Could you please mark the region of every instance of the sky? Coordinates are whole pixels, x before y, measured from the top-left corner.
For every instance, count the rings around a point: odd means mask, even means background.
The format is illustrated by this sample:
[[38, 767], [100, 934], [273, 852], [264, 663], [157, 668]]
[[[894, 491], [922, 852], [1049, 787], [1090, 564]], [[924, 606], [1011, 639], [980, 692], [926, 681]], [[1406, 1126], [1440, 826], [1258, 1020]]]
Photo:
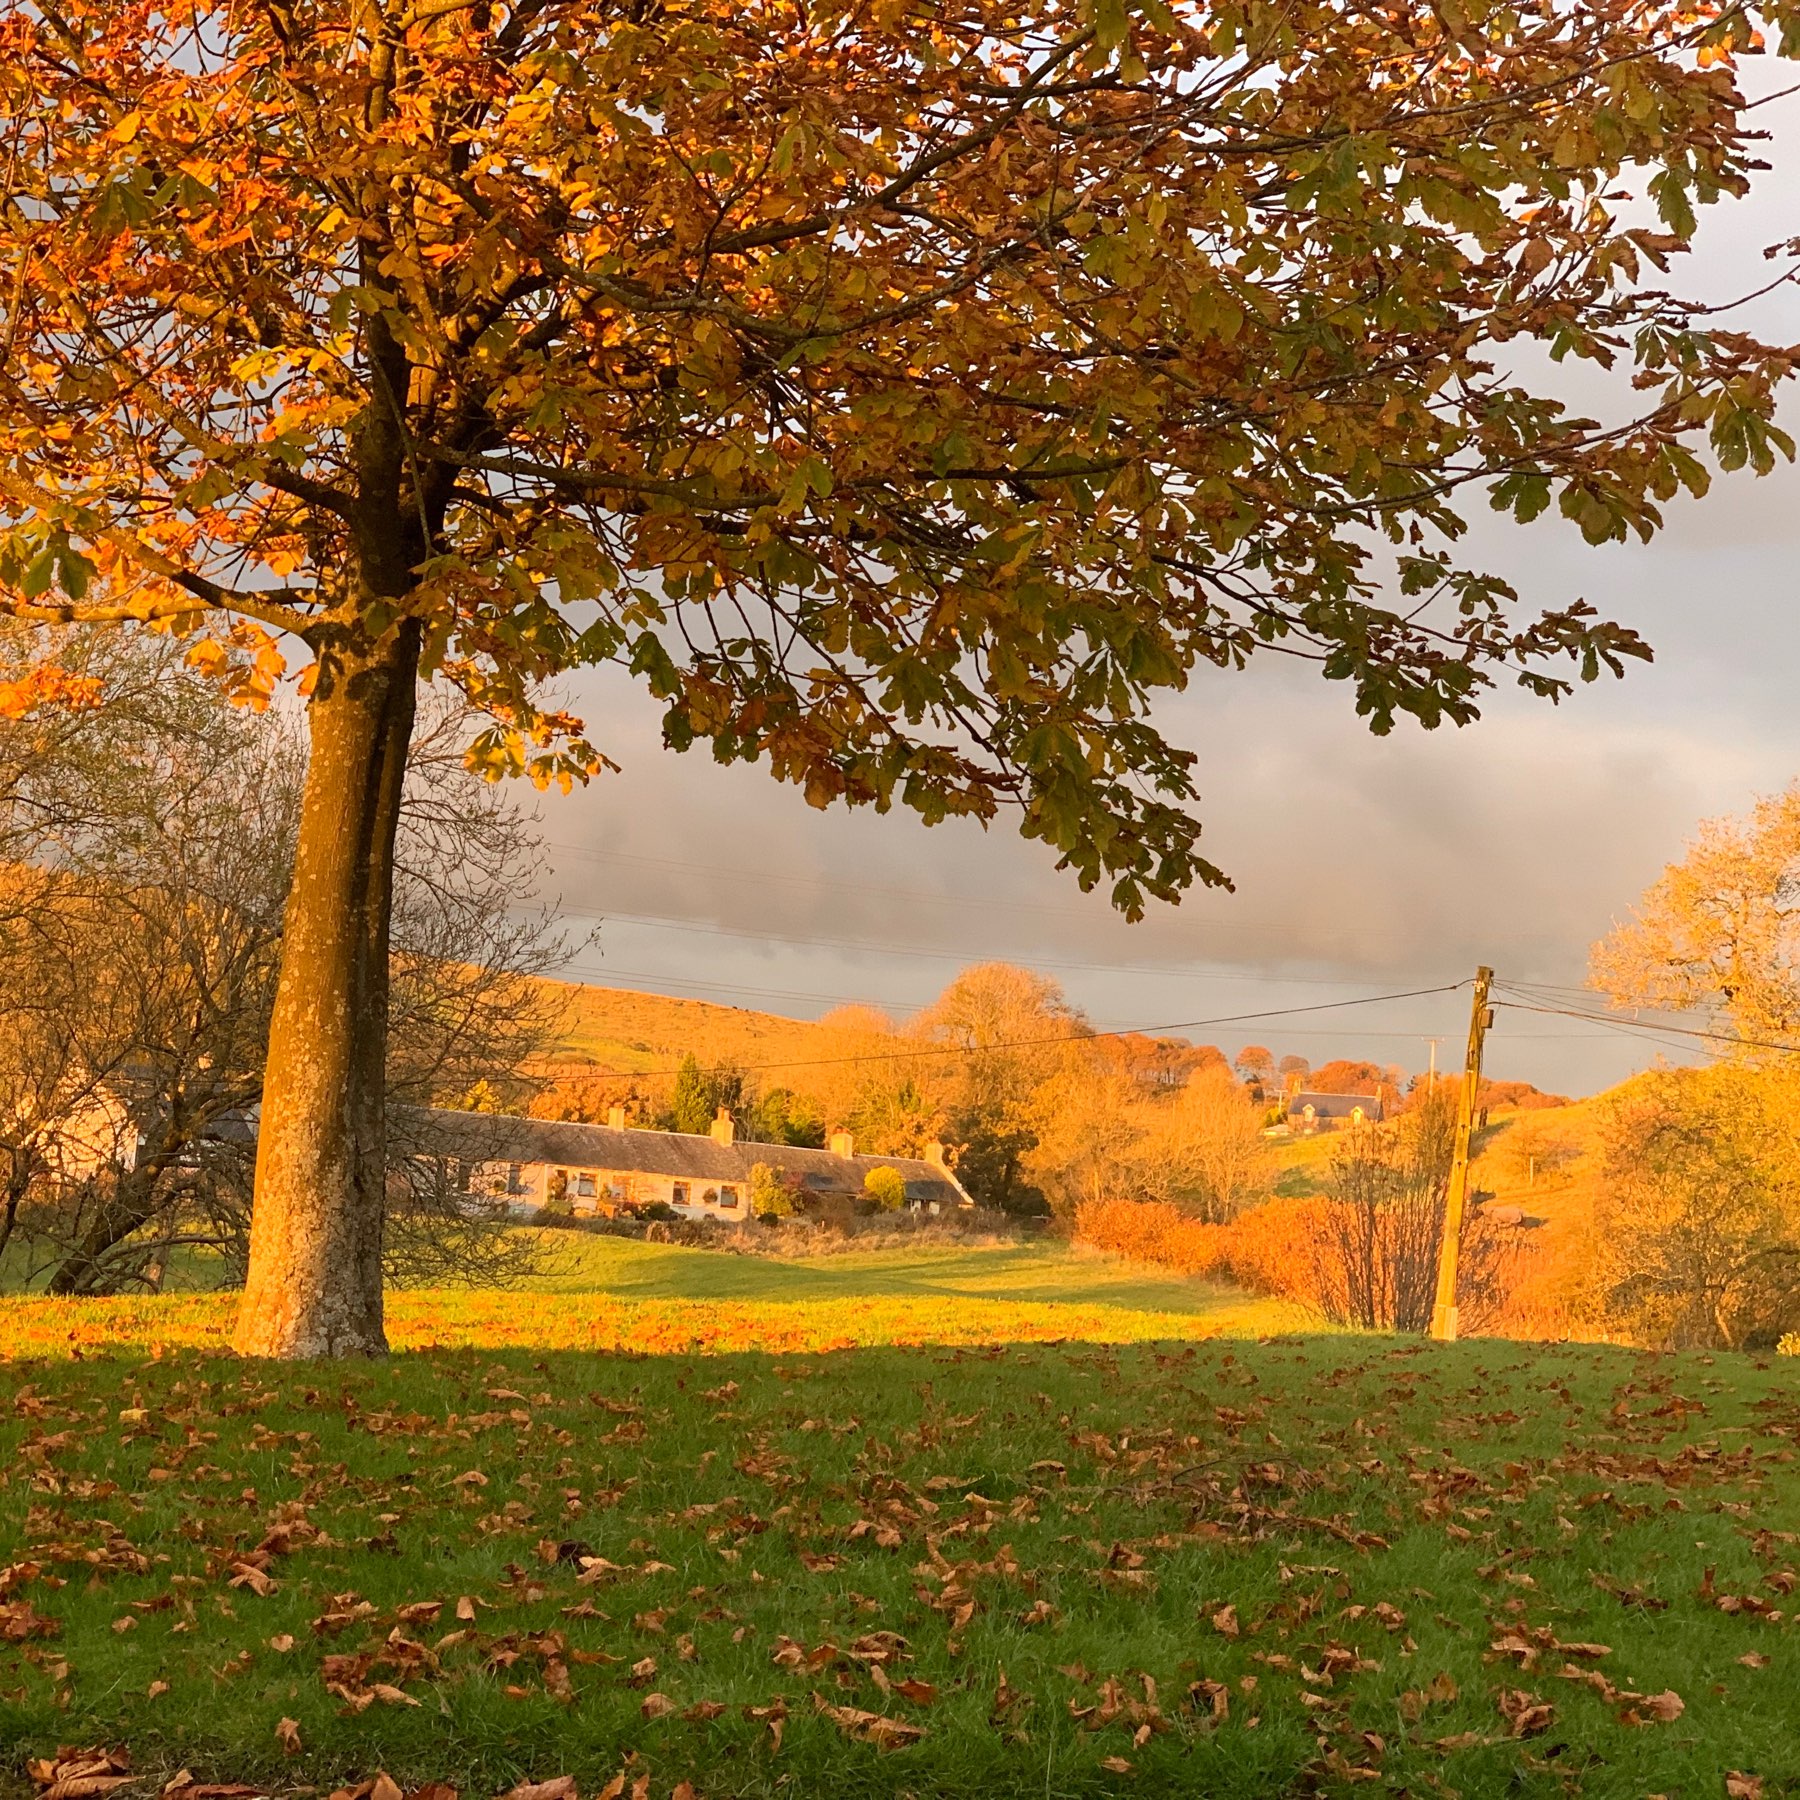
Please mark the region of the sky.
[[[1704, 818], [1737, 811], [1800, 776], [1800, 607], [1800, 471], [1784, 466], [1768, 478], [1723, 477], [1704, 501], [1675, 503], [1653, 544], [1589, 548], [1558, 518], [1521, 528], [1477, 517], [1466, 556], [1510, 578], [1534, 610], [1582, 597], [1651, 640], [1655, 664], [1583, 688], [1558, 707], [1498, 688], [1475, 726], [1427, 733], [1405, 722], [1379, 740], [1354, 715], [1347, 691], [1279, 658], [1244, 673], [1204, 672], [1155, 714], [1168, 736], [1198, 752], [1204, 852], [1234, 879], [1235, 892], [1199, 892], [1130, 926], [1003, 820], [987, 832], [959, 822], [927, 830], [909, 816], [815, 811], [762, 771], [662, 749], [656, 706], [614, 672], [586, 672], [566, 693], [622, 772], [543, 805], [544, 895], [558, 903], [578, 944], [570, 977], [812, 1018], [845, 1002], [875, 1003], [903, 1019], [969, 962], [1001, 958], [1042, 969], [1100, 1029], [1168, 1029], [1197, 1041], [1404, 1065], [1459, 1062], [1468, 1027], [1468, 977], [1484, 962], [1505, 982], [1581, 987], [1590, 944], [1623, 916]], [[1714, 300], [1732, 298], [1769, 279], [1762, 246], [1800, 233], [1800, 97], [1767, 104], [1771, 169], [1750, 199], [1713, 208], [1678, 282]], [[1502, 1005], [1488, 1043], [1488, 1071], [1572, 1095], [1596, 1091], [1682, 1044]], [[1800, 338], [1800, 304], [1790, 290], [1733, 314], [1733, 323], [1779, 339]], [[1782, 422], [1800, 434], [1800, 402], [1790, 399]]]

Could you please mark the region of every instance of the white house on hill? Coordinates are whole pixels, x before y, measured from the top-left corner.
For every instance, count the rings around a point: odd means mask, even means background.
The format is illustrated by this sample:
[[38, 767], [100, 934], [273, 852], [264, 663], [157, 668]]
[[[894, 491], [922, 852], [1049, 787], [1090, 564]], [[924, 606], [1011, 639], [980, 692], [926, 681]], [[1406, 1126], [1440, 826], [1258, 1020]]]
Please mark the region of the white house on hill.
[[614, 1107], [606, 1126], [431, 1109], [409, 1133], [434, 1153], [464, 1163], [468, 1190], [523, 1214], [564, 1201], [576, 1216], [598, 1216], [661, 1202], [688, 1218], [742, 1221], [751, 1215], [751, 1172], [758, 1163], [779, 1169], [806, 1194], [855, 1196], [864, 1193], [868, 1172], [887, 1167], [902, 1176], [909, 1205], [938, 1213], [974, 1205], [936, 1144], [921, 1158], [856, 1154], [850, 1133], [834, 1131], [825, 1150], [737, 1139], [733, 1119], [722, 1113], [705, 1136], [626, 1127], [623, 1108]]

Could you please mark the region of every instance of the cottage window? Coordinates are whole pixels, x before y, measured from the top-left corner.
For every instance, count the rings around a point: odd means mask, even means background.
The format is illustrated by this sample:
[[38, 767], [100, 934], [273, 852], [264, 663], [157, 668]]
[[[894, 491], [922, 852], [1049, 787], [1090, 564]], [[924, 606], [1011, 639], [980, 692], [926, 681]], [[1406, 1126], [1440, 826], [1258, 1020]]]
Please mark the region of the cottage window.
[[515, 1195], [524, 1192], [523, 1173], [523, 1165], [515, 1162], [507, 1165], [506, 1184], [506, 1193]]
[[689, 1185], [684, 1182], [674, 1182], [671, 1188], [671, 1203], [677, 1206], [686, 1205], [689, 1200]]
[[734, 1209], [739, 1206], [739, 1193], [736, 1187], [727, 1185], [720, 1189], [718, 1203], [721, 1208]]
[[591, 1198], [596, 1194], [596, 1177], [593, 1172], [583, 1171], [576, 1176], [575, 1191], [578, 1197]]

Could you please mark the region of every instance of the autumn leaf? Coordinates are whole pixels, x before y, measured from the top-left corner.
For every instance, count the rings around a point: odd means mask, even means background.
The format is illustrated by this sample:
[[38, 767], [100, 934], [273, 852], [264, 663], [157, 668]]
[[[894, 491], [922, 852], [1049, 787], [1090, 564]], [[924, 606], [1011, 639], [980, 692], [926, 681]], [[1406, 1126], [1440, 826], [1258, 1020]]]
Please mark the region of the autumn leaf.
[[302, 1748], [300, 1729], [297, 1721], [288, 1717], [283, 1717], [278, 1721], [275, 1731], [276, 1737], [285, 1753], [292, 1755], [298, 1755]]
[[578, 1800], [575, 1778], [563, 1774], [540, 1783], [521, 1783], [510, 1789], [504, 1800]]
[[847, 1735], [886, 1750], [903, 1748], [919, 1742], [927, 1733], [924, 1727], [854, 1707], [833, 1705], [816, 1692], [812, 1696], [817, 1711]]

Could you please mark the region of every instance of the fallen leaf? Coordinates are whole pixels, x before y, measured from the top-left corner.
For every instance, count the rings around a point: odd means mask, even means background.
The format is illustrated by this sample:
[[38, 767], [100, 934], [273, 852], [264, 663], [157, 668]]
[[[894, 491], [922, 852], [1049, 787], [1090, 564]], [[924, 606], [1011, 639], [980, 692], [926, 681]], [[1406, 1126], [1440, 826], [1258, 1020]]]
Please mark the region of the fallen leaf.
[[1548, 1729], [1554, 1719], [1554, 1706], [1521, 1689], [1502, 1690], [1498, 1697], [1499, 1710], [1509, 1724], [1511, 1736], [1521, 1738], [1540, 1734]]
[[677, 1702], [662, 1692], [653, 1692], [645, 1696], [640, 1706], [640, 1713], [647, 1721], [662, 1718], [679, 1710]]
[[927, 1734], [924, 1727], [858, 1708], [833, 1705], [815, 1691], [813, 1698], [816, 1710], [850, 1736], [883, 1749], [895, 1749], [915, 1744]]
[[124, 1750], [83, 1750], [59, 1749], [56, 1759], [35, 1761], [28, 1765], [28, 1772], [41, 1790], [38, 1800], [86, 1800], [90, 1796], [100, 1795], [139, 1779], [130, 1773], [130, 1757]]
[[1762, 1777], [1733, 1770], [1725, 1774], [1725, 1793], [1728, 1800], [1762, 1800], [1764, 1785]]
[[1685, 1712], [1685, 1702], [1671, 1689], [1654, 1695], [1624, 1695], [1628, 1702], [1619, 1715], [1622, 1721], [1629, 1724], [1643, 1724], [1651, 1722], [1673, 1722]]
[[299, 1754], [302, 1748], [299, 1726], [296, 1720], [285, 1716], [278, 1721], [275, 1733], [277, 1739], [286, 1754], [291, 1755]]
[[563, 1775], [541, 1783], [515, 1785], [504, 1800], [577, 1800], [576, 1784], [573, 1776]]

